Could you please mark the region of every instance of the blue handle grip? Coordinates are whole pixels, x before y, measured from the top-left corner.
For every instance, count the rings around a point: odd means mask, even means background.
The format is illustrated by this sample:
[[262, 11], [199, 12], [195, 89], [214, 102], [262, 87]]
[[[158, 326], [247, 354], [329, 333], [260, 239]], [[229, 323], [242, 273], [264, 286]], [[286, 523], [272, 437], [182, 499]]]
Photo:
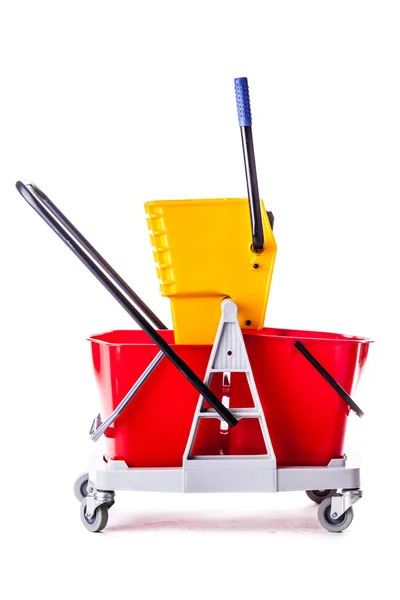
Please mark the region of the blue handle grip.
[[240, 127], [247, 126], [251, 126], [252, 122], [250, 102], [249, 92], [248, 81], [246, 77], [243, 77], [234, 79], [236, 98], [237, 108], [239, 123]]

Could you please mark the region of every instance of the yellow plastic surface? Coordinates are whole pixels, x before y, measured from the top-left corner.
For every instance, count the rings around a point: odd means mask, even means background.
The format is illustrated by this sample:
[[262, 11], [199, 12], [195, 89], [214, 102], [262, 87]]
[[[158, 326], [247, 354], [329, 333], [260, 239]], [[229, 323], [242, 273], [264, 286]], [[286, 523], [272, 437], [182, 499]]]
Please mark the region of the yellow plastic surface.
[[226, 199], [152, 201], [145, 204], [152, 246], [162, 295], [170, 297], [176, 344], [213, 344], [221, 313], [220, 305], [223, 298], [229, 296], [238, 306], [239, 321], [242, 328], [259, 329], [263, 327], [276, 252], [276, 244], [264, 206], [262, 210], [265, 241], [265, 248], [262, 254], [254, 254], [251, 250], [251, 228], [248, 198]]

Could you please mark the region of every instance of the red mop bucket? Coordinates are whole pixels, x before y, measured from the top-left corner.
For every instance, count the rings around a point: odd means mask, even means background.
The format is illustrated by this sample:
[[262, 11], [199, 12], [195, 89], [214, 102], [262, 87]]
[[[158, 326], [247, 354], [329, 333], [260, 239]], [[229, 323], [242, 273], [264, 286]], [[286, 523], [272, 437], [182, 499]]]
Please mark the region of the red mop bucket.
[[[246, 345], [277, 460], [279, 466], [294, 465], [315, 466], [328, 464], [331, 459], [342, 456], [347, 417], [350, 409], [346, 403], [294, 346], [295, 341], [301, 342], [349, 394], [353, 391], [367, 357], [370, 339], [332, 334], [265, 328], [259, 331], [248, 331], [244, 333]], [[109, 458], [125, 461], [129, 467], [180, 467], [199, 394], [168, 359], [164, 358], [114, 424], [106, 432], [106, 451]], [[157, 348], [142, 331], [115, 331], [90, 337], [95, 372], [101, 395], [102, 417], [106, 418], [112, 412], [158, 352]], [[237, 427], [229, 430], [229, 442], [224, 448], [228, 454], [262, 454], [265, 450], [261, 436], [254, 430], [255, 420], [241, 420]], [[211, 346], [173, 345], [175, 351], [184, 359], [200, 378], [204, 378]], [[219, 420], [209, 419], [206, 427], [200, 427], [196, 442], [202, 454], [217, 454], [220, 442]], [[245, 378], [233, 376], [231, 384], [231, 406], [251, 406], [251, 398]], [[220, 378], [215, 377], [210, 388], [221, 398]], [[173, 344], [173, 331], [160, 331], [167, 342]]]

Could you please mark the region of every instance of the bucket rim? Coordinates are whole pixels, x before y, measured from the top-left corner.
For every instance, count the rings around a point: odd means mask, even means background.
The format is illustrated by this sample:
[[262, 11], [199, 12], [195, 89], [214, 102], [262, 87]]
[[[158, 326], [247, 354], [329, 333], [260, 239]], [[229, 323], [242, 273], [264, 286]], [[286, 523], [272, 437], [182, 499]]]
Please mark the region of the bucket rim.
[[[92, 343], [96, 343], [100, 345], [113, 346], [149, 346], [156, 347], [156, 344], [148, 337], [144, 331], [139, 328], [133, 329], [113, 329], [94, 334], [86, 338], [86, 340]], [[144, 340], [136, 343], [125, 341], [109, 341], [101, 338], [108, 335], [117, 334], [125, 334], [129, 332], [138, 332], [144, 336]], [[163, 330], [158, 330], [158, 333], [163, 336], [167, 333], [167, 337], [173, 336], [173, 330], [167, 329]], [[176, 345], [174, 339], [170, 340], [167, 340], [170, 345]]]
[[[368, 337], [332, 332], [326, 332], [306, 330], [300, 330], [275, 327], [265, 327], [260, 330], [247, 330], [243, 332], [244, 336], [252, 336], [256, 337], [260, 336], [264, 337], [288, 340], [295, 340], [300, 339], [314, 341], [334, 342], [365, 343], [363, 344], [375, 343], [373, 339]], [[268, 333], [269, 330], [272, 333]]]
[[[369, 344], [374, 342], [372, 338], [329, 332], [323, 332], [266, 327], [259, 330], [247, 330], [243, 331], [244, 337], [261, 337], [270, 339], [285, 340], [322, 341], [326, 343], [348, 343]], [[107, 346], [155, 346], [154, 342], [149, 338], [146, 339], [147, 335], [140, 329], [113, 329], [103, 332], [94, 334], [86, 338], [89, 342]], [[128, 332], [139, 332], [146, 337], [138, 342], [126, 341], [112, 341], [105, 339], [100, 339], [110, 335], [126, 334]], [[191, 347], [196, 346], [207, 347], [211, 347], [213, 344], [179, 344], [180, 347]], [[173, 336], [173, 330], [168, 329], [158, 332], [162, 335]], [[168, 341], [173, 346], [177, 345], [173, 339]]]

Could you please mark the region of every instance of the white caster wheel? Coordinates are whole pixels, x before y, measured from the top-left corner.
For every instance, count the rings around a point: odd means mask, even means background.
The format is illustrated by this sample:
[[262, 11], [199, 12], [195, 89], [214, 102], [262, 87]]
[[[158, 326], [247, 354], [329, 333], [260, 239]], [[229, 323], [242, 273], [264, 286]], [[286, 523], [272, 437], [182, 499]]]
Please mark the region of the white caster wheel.
[[83, 498], [81, 505], [81, 519], [83, 524], [88, 531], [95, 532], [99, 532], [103, 530], [106, 526], [108, 521], [108, 504], [103, 504], [97, 507], [93, 515], [90, 518], [87, 513], [87, 499]]
[[352, 507], [348, 508], [346, 512], [337, 518], [333, 518], [331, 515], [331, 502], [333, 501], [329, 497], [322, 501], [318, 509], [317, 517], [320, 523], [327, 531], [332, 532], [341, 532], [348, 528], [352, 522], [354, 514]]
[[306, 493], [309, 498], [314, 502], [318, 504], [320, 504], [327, 498], [329, 498], [334, 495], [337, 491], [336, 489], [328, 489], [324, 490], [307, 490]]
[[85, 498], [88, 496], [89, 492], [88, 488], [89, 482], [89, 477], [88, 473], [83, 473], [76, 481], [74, 485], [74, 492], [75, 496], [78, 500], [80, 502]]

